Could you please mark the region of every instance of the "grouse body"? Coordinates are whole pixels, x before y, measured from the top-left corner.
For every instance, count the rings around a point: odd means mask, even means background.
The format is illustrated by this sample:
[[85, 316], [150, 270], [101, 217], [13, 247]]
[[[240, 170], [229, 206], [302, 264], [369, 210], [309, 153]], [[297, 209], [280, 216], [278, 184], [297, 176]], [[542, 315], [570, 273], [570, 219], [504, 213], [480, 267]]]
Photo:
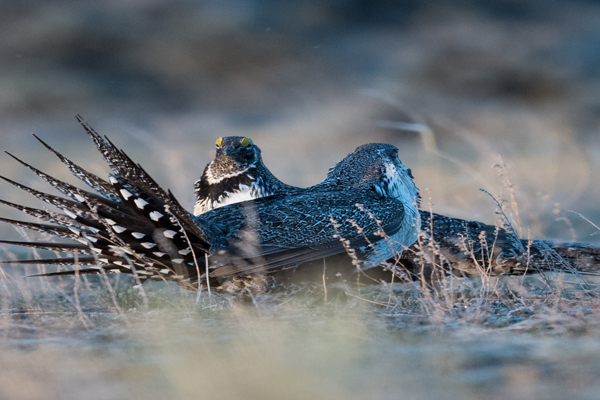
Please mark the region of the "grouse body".
[[[83, 169], [43, 142], [46, 147], [60, 158], [74, 174], [96, 192], [89, 192], [54, 178], [15, 157], [19, 161], [63, 193], [66, 197], [55, 196], [35, 190], [5, 178], [9, 182], [59, 209], [60, 213], [2, 202], [48, 223], [41, 223], [0, 219], [14, 225], [68, 239], [73, 239], [75, 243], [22, 242], [4, 241], [5, 243], [81, 254], [65, 258], [17, 261], [23, 263], [49, 263], [67, 265], [87, 265], [77, 273], [113, 272], [132, 273], [141, 281], [146, 279], [171, 280], [188, 289], [197, 289], [201, 281], [207, 280], [215, 286], [230, 278], [258, 272], [268, 273], [325, 257], [344, 254], [351, 248], [365, 268], [379, 264], [411, 244], [415, 237], [416, 226], [407, 229], [403, 226], [407, 210], [414, 206], [403, 202], [398, 196], [393, 168], [381, 169], [389, 163], [393, 166], [397, 159], [397, 149], [391, 145], [373, 144], [359, 147], [346, 161], [362, 168], [349, 178], [339, 168], [345, 164], [341, 162], [330, 171], [331, 178], [312, 190], [300, 190], [296, 193], [277, 194], [221, 207], [195, 217], [184, 209], [170, 192], [163, 189], [137, 164], [109, 140], [102, 137], [80, 119], [82, 124], [112, 170], [107, 181]], [[370, 156], [378, 153], [381, 162], [372, 162]], [[65, 271], [47, 275], [71, 274], [75, 271]], [[386, 241], [391, 236], [398, 240]]]
[[[441, 272], [464, 276], [499, 275], [553, 270], [590, 273], [595, 273], [600, 262], [600, 249], [590, 245], [538, 240], [532, 241], [521, 239], [511, 230], [475, 221], [462, 220], [411, 207], [409, 212], [405, 214], [404, 229], [417, 224], [420, 231], [419, 240], [403, 240], [408, 246], [387, 262], [399, 267], [414, 278], [418, 271], [432, 271], [436, 265]], [[232, 147], [239, 147], [242, 140], [252, 143], [252, 165], [260, 165], [260, 175], [253, 175], [254, 180], [269, 188], [269, 195], [292, 195], [302, 191], [325, 190], [337, 180], [350, 181], [357, 168], [351, 154], [332, 167], [323, 182], [307, 189], [290, 186], [277, 179], [262, 162], [260, 149], [249, 138], [236, 137], [220, 138], [217, 142], [217, 154], [211, 164], [230, 164], [227, 180], [232, 184], [248, 170], [246, 158], [235, 152], [228, 153], [218, 150], [223, 142]], [[395, 183], [389, 186], [397, 197], [402, 199], [404, 204], [418, 204], [420, 199], [411, 170], [398, 161], [393, 167], [387, 167], [380, 163], [380, 176], [394, 176]], [[213, 199], [221, 198], [218, 186], [211, 186], [205, 195]], [[377, 155], [372, 154], [362, 158], [357, 162], [377, 163]], [[208, 187], [202, 183], [209, 179], [205, 172], [196, 186]], [[201, 193], [197, 192], [197, 203], [206, 203]], [[219, 181], [219, 175], [213, 172], [210, 180]], [[211, 203], [213, 208], [220, 207], [219, 200]], [[258, 198], [261, 192], [254, 191], [254, 198]], [[355, 176], [360, 177], [365, 175], [364, 171]], [[238, 168], [239, 176], [234, 168]]]

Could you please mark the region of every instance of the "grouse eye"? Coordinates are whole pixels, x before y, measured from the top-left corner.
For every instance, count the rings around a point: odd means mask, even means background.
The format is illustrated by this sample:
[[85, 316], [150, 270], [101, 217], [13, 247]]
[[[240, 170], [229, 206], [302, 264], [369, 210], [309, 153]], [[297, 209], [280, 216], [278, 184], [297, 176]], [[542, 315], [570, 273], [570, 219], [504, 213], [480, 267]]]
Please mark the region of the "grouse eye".
[[253, 143], [251, 139], [246, 137], [245, 138], [241, 140], [241, 145], [244, 147], [246, 147], [252, 144]]
[[221, 147], [223, 142], [223, 138], [221, 136], [220, 138], [216, 140], [216, 145], [219, 147]]

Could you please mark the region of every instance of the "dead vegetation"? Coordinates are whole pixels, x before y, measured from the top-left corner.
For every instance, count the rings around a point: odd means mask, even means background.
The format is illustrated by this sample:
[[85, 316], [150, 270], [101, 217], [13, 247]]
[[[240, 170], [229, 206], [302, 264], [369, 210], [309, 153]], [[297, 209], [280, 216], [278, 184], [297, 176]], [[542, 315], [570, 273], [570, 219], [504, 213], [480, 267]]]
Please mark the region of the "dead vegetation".
[[[198, 394], [214, 398], [279, 398], [292, 395], [297, 398], [390, 398], [400, 393], [413, 393], [415, 398], [475, 399], [488, 392], [498, 399], [507, 394], [512, 398], [562, 398], [594, 389], [594, 379], [587, 379], [600, 371], [600, 365], [592, 361], [600, 349], [591, 342], [600, 334], [600, 311], [596, 277], [548, 271], [531, 275], [527, 265], [520, 275], [494, 276], [493, 254], [497, 245], [485, 235], [474, 237], [464, 236], [458, 245], [475, 268], [469, 278], [452, 272], [452, 264], [443, 258], [431, 236], [424, 232], [418, 237], [421, 244], [419, 279], [408, 279], [410, 271], [401, 268], [402, 258], [390, 266], [390, 282], [375, 283], [365, 275], [357, 274], [356, 281], [332, 285], [324, 281], [277, 290], [264, 290], [272, 282], [238, 293], [193, 292], [165, 282], [148, 282], [140, 287], [131, 276], [121, 274], [42, 278], [22, 278], [45, 270], [29, 266], [3, 266], [0, 270], [0, 353], [8, 368], [0, 377], [0, 397], [20, 399], [77, 398], [93, 389], [96, 398], [196, 398]], [[526, 244], [521, 250], [526, 257], [530, 250]], [[3, 258], [15, 259], [17, 255], [5, 253]], [[506, 222], [515, 218], [507, 213]]]

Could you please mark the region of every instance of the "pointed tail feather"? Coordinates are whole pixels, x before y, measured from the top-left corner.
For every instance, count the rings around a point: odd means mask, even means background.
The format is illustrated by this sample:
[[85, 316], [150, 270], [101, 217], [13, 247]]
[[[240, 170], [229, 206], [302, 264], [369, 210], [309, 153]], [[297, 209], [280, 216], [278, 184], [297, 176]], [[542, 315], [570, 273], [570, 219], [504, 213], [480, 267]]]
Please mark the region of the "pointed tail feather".
[[[25, 213], [31, 216], [50, 222], [55, 223], [59, 223], [57, 219], [52, 216], [51, 213], [45, 210], [33, 208], [25, 206], [10, 202], [0, 199], [0, 203], [8, 206]], [[66, 219], [66, 215], [62, 215], [65, 217]]]
[[185, 230], [190, 232], [194, 237], [202, 241], [202, 245], [207, 248], [210, 247], [208, 239], [204, 232], [192, 221], [191, 214], [186, 211], [169, 191], [165, 191], [143, 168], [140, 164], [135, 163], [126, 153], [118, 148], [107, 138], [103, 138], [82, 119], [80, 115], [76, 115], [77, 119], [92, 139], [115, 175], [113, 179], [118, 182], [119, 186], [113, 186], [123, 202], [129, 200], [123, 198], [121, 190], [128, 190], [128, 187], [133, 187], [138, 191], [151, 196], [164, 203], [161, 210], [156, 210], [163, 213], [165, 204], [169, 206], [169, 212], [173, 214], [179, 221]]
[[0, 264], [35, 264], [58, 265], [75, 265], [79, 264], [84, 265], [96, 264], [94, 257], [86, 256], [76, 258], [72, 257], [59, 258], [39, 259], [17, 260], [0, 260]]
[[77, 274], [81, 275], [96, 274], [100, 273], [100, 269], [90, 268], [84, 268], [86, 269], [81, 269], [69, 271], [64, 271], [48, 273], [31, 275], [27, 275], [26, 278], [37, 277], [42, 277], [65, 276], [72, 276]]
[[[135, 226], [135, 217], [120, 205], [111, 200], [101, 198], [97, 203], [95, 195], [90, 196], [86, 199], [87, 204], [81, 203], [35, 190], [8, 179], [0, 176], [3, 179], [42, 200], [57, 207], [62, 209], [67, 215], [56, 214], [43, 210], [27, 207], [4, 201], [0, 201], [5, 204], [31, 215], [69, 228], [73, 228], [79, 231], [89, 230], [101, 231], [107, 229], [98, 219], [96, 214], [109, 219], [121, 221], [122, 224]], [[96, 213], [92, 211], [88, 206], [96, 206]], [[116, 207], [111, 207], [114, 203]]]
[[15, 245], [26, 247], [44, 249], [48, 250], [64, 252], [78, 250], [84, 252], [90, 252], [90, 247], [84, 244], [76, 243], [77, 244], [69, 243], [43, 242], [26, 242], [18, 241], [0, 240], [0, 243], [4, 244]]
[[[61, 197], [42, 192], [5, 178], [3, 179], [43, 201], [62, 209], [64, 214], [24, 206], [1, 200], [2, 203], [50, 223], [46, 224], [0, 218], [4, 222], [28, 229], [78, 241], [74, 244], [46, 242], [22, 242], [3, 240], [0, 244], [16, 245], [62, 252], [82, 252], [81, 257], [52, 258], [37, 260], [5, 261], [1, 263], [77, 265], [97, 265], [89, 270], [101, 269], [109, 273], [114, 272], [137, 273], [146, 278], [172, 280], [187, 286], [193, 281], [198, 281], [205, 271], [205, 255], [210, 253], [210, 240], [202, 228], [196, 224], [171, 193], [161, 188], [140, 165], [135, 163], [109, 140], [101, 137], [77, 115], [78, 119], [94, 142], [113, 172], [108, 182], [81, 168], [40, 140], [43, 145], [59, 157], [77, 177], [86, 183], [99, 194], [89, 192], [55, 178], [12, 155], [14, 159], [35, 173], [67, 197]], [[75, 275], [76, 271], [64, 271], [59, 275]]]
[[0, 178], [13, 185], [31, 194], [41, 200], [47, 203], [57, 207], [64, 211], [79, 215], [83, 215], [87, 213], [87, 210], [85, 206], [75, 201], [56, 196], [39, 191], [26, 186], [5, 177], [0, 176]]
[[101, 195], [104, 196], [113, 201], [118, 201], [118, 195], [110, 183], [103, 179], [87, 171], [61, 154], [35, 135], [32, 135], [49, 150], [55, 154], [69, 169], [76, 177], [84, 182]]
[[39, 176], [62, 193], [79, 203], [89, 202], [94, 203], [98, 203], [112, 208], [119, 209], [119, 202], [112, 200], [110, 200], [97, 194], [86, 191], [68, 183], [55, 178], [47, 174], [25, 162], [8, 152], [5, 153], [11, 157]]
[[158, 198], [163, 201], [167, 201], [168, 197], [163, 189], [137, 164], [130, 159], [123, 151], [118, 148], [109, 140], [100, 136], [89, 124], [82, 119], [80, 115], [76, 114], [76, 118], [90, 136], [105, 160], [115, 175], [120, 176], [127, 180], [130, 184]]
[[0, 222], [4, 222], [23, 228], [60, 237], [74, 239], [79, 238], [81, 231], [74, 228], [69, 229], [65, 227], [48, 224], [42, 224], [9, 219], [0, 217]]
[[27, 214], [40, 219], [68, 228], [74, 228], [78, 230], [83, 230], [87, 228], [93, 231], [97, 231], [103, 228], [103, 226], [92, 219], [88, 219], [81, 217], [75, 215], [75, 219], [67, 215], [63, 214], [50, 212], [45, 210], [28, 207], [13, 203], [4, 200], [0, 200], [0, 204], [4, 204]]
[[[57, 189], [62, 193], [67, 196], [80, 203], [86, 200], [83, 196], [82, 190], [74, 186], [63, 181], [57, 179], [45, 173], [20, 159], [9, 152], [4, 152], [21, 164], [39, 176], [44, 180]], [[87, 196], [91, 195], [91, 193], [86, 193]]]

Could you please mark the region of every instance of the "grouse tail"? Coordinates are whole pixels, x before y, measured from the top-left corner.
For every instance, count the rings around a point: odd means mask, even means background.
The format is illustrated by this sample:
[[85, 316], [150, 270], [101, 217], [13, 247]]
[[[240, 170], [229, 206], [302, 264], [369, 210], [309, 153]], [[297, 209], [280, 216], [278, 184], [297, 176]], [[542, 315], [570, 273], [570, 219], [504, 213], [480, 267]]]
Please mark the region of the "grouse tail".
[[75, 176], [86, 184], [93, 191], [85, 190], [53, 177], [9, 153], [11, 157], [33, 172], [64, 195], [57, 196], [34, 189], [4, 177], [0, 178], [59, 210], [51, 211], [44, 208], [33, 208], [2, 200], [0, 203], [16, 209], [43, 221], [39, 223], [0, 218], [2, 222], [30, 230], [45, 233], [57, 238], [70, 240], [71, 243], [0, 241], [0, 243], [54, 251], [76, 255], [34, 260], [0, 261], [4, 263], [26, 263], [67, 265], [76, 266], [75, 270], [44, 274], [40, 276], [70, 275], [78, 273], [95, 273], [99, 272], [136, 274], [143, 280], [172, 280], [185, 287], [197, 288], [201, 280], [206, 276], [205, 257], [210, 252], [210, 240], [204, 229], [197, 225], [189, 214], [169, 191], [163, 190], [148, 173], [108, 139], [97, 134], [78, 114], [77, 119], [91, 138], [111, 169], [109, 179], [105, 180], [79, 166], [35, 136], [45, 147], [59, 158]]

